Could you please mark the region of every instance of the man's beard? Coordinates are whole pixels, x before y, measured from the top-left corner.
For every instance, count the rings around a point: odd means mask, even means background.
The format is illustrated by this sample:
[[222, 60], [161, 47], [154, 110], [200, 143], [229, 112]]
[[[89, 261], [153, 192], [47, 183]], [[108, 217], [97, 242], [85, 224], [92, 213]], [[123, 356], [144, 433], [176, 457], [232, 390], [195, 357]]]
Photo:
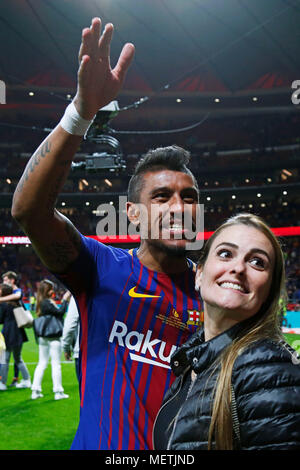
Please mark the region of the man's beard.
[[185, 246], [171, 245], [167, 245], [162, 242], [159, 240], [153, 240], [149, 241], [149, 245], [152, 245], [153, 247], [158, 248], [164, 253], [169, 256], [171, 256], [177, 258], [183, 258], [187, 256], [187, 250]]

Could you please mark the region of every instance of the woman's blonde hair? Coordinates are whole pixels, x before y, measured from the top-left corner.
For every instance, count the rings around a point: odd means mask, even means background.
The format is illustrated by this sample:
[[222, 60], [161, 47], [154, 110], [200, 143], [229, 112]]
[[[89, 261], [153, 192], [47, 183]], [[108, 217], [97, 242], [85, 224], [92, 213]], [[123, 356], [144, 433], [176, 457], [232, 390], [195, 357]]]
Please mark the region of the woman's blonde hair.
[[54, 285], [53, 282], [47, 279], [43, 279], [40, 283], [37, 290], [37, 294], [36, 311], [37, 316], [41, 316], [41, 302], [45, 299], [49, 298], [49, 292], [54, 289]]
[[211, 247], [213, 242], [216, 238], [224, 229], [234, 225], [244, 225], [255, 228], [264, 234], [272, 244], [275, 255], [275, 260], [270, 289], [268, 297], [257, 314], [252, 317], [253, 321], [240, 334], [222, 353], [215, 367], [220, 369], [215, 388], [214, 399], [212, 407], [212, 416], [209, 430], [208, 441], [208, 449], [212, 449], [213, 440], [215, 440], [215, 448], [225, 450], [233, 449], [233, 427], [231, 411], [231, 382], [233, 366], [237, 357], [243, 350], [256, 341], [267, 338], [278, 341], [283, 339], [280, 327], [279, 314], [282, 307], [282, 299], [286, 302], [285, 269], [284, 256], [279, 241], [265, 222], [259, 217], [255, 215], [246, 213], [242, 213], [230, 218], [216, 230], [206, 243], [199, 260], [199, 265], [204, 266]]

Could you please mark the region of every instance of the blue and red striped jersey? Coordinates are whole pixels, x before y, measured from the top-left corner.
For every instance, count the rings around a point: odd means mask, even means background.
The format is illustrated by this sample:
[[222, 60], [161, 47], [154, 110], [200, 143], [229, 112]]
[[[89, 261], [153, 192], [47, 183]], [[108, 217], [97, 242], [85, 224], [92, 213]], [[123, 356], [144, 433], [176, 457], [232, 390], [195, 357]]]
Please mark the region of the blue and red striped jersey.
[[164, 273], [154, 272], [140, 263], [135, 249], [130, 251], [105, 245], [93, 239], [82, 236], [82, 247], [80, 255], [68, 273], [59, 276], [75, 297], [80, 315], [80, 419], [78, 429], [72, 445], [72, 449], [107, 450], [137, 450], [152, 449], [152, 430], [154, 421], [166, 391], [173, 380], [170, 365], [170, 357], [177, 347], [186, 341], [198, 328], [201, 305], [198, 293], [194, 290], [195, 270], [192, 262], [188, 260], [189, 268], [185, 273], [170, 276]]

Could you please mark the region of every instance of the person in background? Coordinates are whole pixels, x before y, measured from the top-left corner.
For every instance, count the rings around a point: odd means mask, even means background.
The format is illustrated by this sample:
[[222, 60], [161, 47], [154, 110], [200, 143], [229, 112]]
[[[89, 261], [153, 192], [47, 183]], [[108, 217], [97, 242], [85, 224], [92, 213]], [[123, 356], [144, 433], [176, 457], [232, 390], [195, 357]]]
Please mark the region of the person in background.
[[12, 294], [3, 296], [0, 297], [0, 304], [1, 302], [14, 301], [21, 301], [22, 299], [22, 289], [17, 285], [18, 279], [18, 274], [12, 271], [9, 271], [5, 273], [2, 276], [3, 283], [8, 284], [12, 286]]
[[[61, 337], [50, 338], [38, 337], [39, 351], [39, 360], [36, 368], [34, 374], [32, 386], [32, 393], [31, 397], [33, 400], [43, 397], [42, 390], [42, 380], [50, 355], [51, 361], [52, 378], [54, 397], [55, 400], [65, 399], [69, 397], [64, 391], [62, 384], [61, 363]], [[52, 315], [57, 316], [62, 319], [67, 310], [69, 301], [71, 295], [69, 291], [64, 294], [61, 305], [59, 307], [52, 299], [54, 292], [54, 285], [49, 279], [45, 279], [40, 282], [37, 292], [36, 313], [38, 317], [44, 315]]]
[[[2, 333], [4, 337], [6, 346], [5, 357], [5, 363], [1, 365], [1, 374], [0, 390], [3, 391], [7, 389], [6, 383], [8, 375], [10, 357], [13, 353], [14, 361], [21, 373], [23, 378], [16, 386], [16, 388], [30, 388], [31, 384], [30, 376], [27, 367], [22, 358], [21, 354], [23, 343], [28, 341], [28, 339], [24, 328], [18, 328], [13, 311], [13, 309], [19, 305], [19, 301], [13, 300], [9, 301], [0, 303], [0, 323], [3, 323], [3, 329]], [[13, 289], [11, 285], [3, 283], [4, 284], [0, 284], [0, 295], [7, 298], [13, 295]]]
[[285, 285], [284, 257], [278, 240], [261, 218], [250, 214], [240, 214], [231, 218], [217, 229], [206, 244], [199, 262], [196, 279], [204, 304], [204, 327], [193, 335], [185, 344], [176, 350], [170, 362], [177, 378], [165, 396], [163, 405], [158, 413], [154, 433], [154, 446], [156, 450], [203, 450], [207, 449], [226, 450], [236, 449], [247, 450], [300, 450], [300, 360], [296, 352], [286, 342], [279, 325], [280, 301]]
[[63, 333], [62, 340], [62, 347], [66, 360], [71, 360], [72, 351], [75, 362], [75, 366], [76, 374], [78, 381], [80, 381], [79, 376], [79, 366], [78, 362], [79, 358], [79, 333], [80, 321], [79, 314], [75, 300], [72, 295], [69, 305], [67, 314], [64, 323]]
[[[9, 296], [0, 297], [0, 305], [2, 303], [1, 302], [12, 301], [17, 301], [19, 305], [21, 302], [22, 304], [22, 295], [23, 297], [22, 289], [17, 285], [18, 281], [18, 275], [16, 272], [12, 271], [6, 271], [2, 276], [3, 283], [11, 285], [13, 289], [12, 294], [8, 295]], [[10, 385], [10, 387], [14, 387], [18, 384], [19, 376], [19, 371], [18, 366], [16, 362], [14, 362], [14, 376]]]
[[30, 297], [30, 309], [32, 313], [35, 312], [36, 304], [36, 299], [34, 294], [31, 294]]

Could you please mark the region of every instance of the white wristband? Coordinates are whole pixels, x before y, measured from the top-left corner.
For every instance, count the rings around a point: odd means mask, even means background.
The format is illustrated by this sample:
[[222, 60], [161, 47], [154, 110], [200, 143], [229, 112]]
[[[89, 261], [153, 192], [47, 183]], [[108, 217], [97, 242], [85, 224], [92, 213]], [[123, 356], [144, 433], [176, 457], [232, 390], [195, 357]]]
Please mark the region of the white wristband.
[[93, 121], [94, 120], [87, 120], [81, 117], [78, 112], [73, 102], [71, 102], [67, 107], [63, 116], [60, 122], [61, 127], [67, 132], [71, 134], [81, 136], [85, 135]]

